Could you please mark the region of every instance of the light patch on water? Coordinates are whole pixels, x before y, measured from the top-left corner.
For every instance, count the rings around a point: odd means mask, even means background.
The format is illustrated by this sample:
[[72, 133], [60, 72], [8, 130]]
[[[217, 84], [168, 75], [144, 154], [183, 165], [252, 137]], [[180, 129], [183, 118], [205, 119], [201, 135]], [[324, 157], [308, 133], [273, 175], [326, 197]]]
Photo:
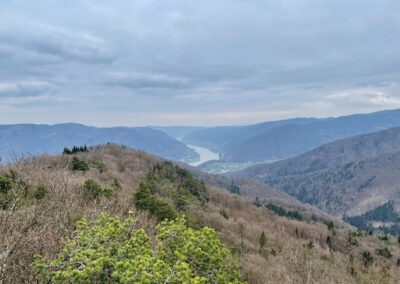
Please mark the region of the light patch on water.
[[193, 145], [187, 145], [187, 146], [195, 151], [199, 154], [200, 158], [198, 161], [190, 163], [191, 166], [197, 166], [205, 162], [212, 160], [219, 160], [219, 154], [214, 152], [207, 148], [202, 147]]

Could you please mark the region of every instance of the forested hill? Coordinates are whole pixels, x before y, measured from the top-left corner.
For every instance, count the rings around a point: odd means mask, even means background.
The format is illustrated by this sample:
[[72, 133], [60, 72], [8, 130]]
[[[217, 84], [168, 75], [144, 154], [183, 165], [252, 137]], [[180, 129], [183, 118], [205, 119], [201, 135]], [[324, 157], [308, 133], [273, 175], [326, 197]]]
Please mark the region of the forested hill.
[[0, 157], [7, 159], [11, 158], [14, 153], [18, 155], [22, 153], [36, 155], [46, 153], [54, 154], [61, 153], [64, 147], [71, 147], [75, 145], [85, 145], [89, 146], [111, 142], [125, 145], [135, 149], [142, 150], [168, 159], [190, 161], [197, 158], [198, 154], [184, 144], [176, 140], [163, 132], [146, 127], [120, 127], [102, 128], [87, 126], [79, 124], [65, 124], [47, 125], [25, 124], [20, 124], [16, 125], [0, 125]]
[[247, 178], [253, 178], [285, 192], [304, 202], [311, 204], [326, 212], [335, 215], [343, 215], [352, 216], [359, 215], [372, 210], [385, 203], [393, 200], [396, 207], [400, 204], [399, 186], [400, 150], [400, 128], [397, 127], [369, 134], [361, 135], [327, 144], [294, 158], [284, 160], [273, 163], [256, 165], [237, 173], [232, 174], [232, 176]]
[[390, 110], [366, 114], [359, 114], [334, 118], [318, 119], [293, 119], [246, 126], [220, 127], [195, 131], [189, 134], [182, 139], [185, 143], [209, 147], [220, 152], [224, 161], [242, 162], [261, 162], [282, 159], [299, 155], [314, 148], [333, 141], [361, 134], [369, 133], [393, 127], [400, 126], [400, 110]]
[[383, 154], [392, 153], [400, 151], [400, 127], [396, 127], [368, 134], [359, 135], [352, 137], [335, 141], [321, 146], [295, 157], [282, 160], [272, 163], [265, 163], [252, 166], [240, 172], [233, 173], [232, 176], [247, 178], [255, 178], [259, 180], [263, 180], [269, 177], [276, 177], [298, 175], [343, 165], [353, 161], [369, 158]]
[[400, 252], [394, 238], [356, 231], [331, 217], [322, 223], [313, 216], [309, 218], [301, 212], [260, 199], [250, 202], [237, 194], [252, 189], [252, 184], [231, 184], [232, 194], [226, 190], [207, 186], [184, 169], [152, 155], [123, 146], [109, 144], [104, 146], [88, 147], [85, 151], [54, 156], [45, 155], [17, 161], [17, 163], [0, 166], [0, 224], [3, 232], [0, 236], [0, 281], [7, 283], [77, 283], [81, 282], [114, 283], [165, 282], [172, 279], [174, 283], [225, 283], [294, 283], [319, 282], [323, 274], [325, 283], [375, 283], [385, 280], [395, 283], [400, 279], [397, 264]]

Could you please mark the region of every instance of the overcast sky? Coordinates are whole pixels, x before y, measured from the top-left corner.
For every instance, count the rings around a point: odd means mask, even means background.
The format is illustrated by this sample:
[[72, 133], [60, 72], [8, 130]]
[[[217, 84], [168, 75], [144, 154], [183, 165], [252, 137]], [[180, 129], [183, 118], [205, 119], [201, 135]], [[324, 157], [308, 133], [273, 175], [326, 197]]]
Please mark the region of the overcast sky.
[[309, 0], [232, 0], [132, 1], [128, 0], [0, 1], [0, 124], [77, 122], [96, 126], [181, 125], [219, 125], [242, 124], [303, 116], [325, 117], [387, 109], [400, 108], [400, 1], [373, 0]]

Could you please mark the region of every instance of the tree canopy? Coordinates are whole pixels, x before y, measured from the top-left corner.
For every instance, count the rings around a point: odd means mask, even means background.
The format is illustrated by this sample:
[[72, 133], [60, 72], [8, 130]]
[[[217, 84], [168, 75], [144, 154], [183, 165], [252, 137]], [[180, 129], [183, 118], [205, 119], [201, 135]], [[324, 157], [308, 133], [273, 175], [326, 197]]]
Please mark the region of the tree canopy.
[[186, 227], [184, 219], [180, 218], [173, 221], [165, 221], [157, 226], [158, 234], [157, 238], [158, 242], [156, 249], [152, 250], [151, 241], [143, 229], [133, 230], [133, 215], [122, 223], [116, 218], [103, 214], [98, 220], [88, 223], [85, 218], [77, 222], [77, 228], [72, 239], [66, 239], [65, 247], [55, 260], [46, 262], [42, 256], [36, 255], [33, 265], [38, 280], [45, 282], [60, 283], [213, 283], [240, 283], [235, 262], [229, 252], [219, 240], [214, 230], [207, 227], [197, 230]]

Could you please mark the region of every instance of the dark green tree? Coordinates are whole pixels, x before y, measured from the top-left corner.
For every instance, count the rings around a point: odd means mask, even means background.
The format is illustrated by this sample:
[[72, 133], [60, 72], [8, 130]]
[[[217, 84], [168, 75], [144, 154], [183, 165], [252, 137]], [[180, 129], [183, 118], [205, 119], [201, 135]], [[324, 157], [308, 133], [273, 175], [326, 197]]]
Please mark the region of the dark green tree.
[[65, 147], [63, 151], [63, 154], [67, 154], [68, 155], [72, 154], [71, 150], [69, 148]]
[[148, 210], [153, 215], [160, 221], [162, 221], [166, 219], [171, 220], [176, 219], [179, 215], [178, 213], [170, 204], [151, 193], [146, 184], [142, 182], [139, 187], [134, 194], [134, 203], [137, 208], [143, 210]]
[[222, 216], [226, 219], [227, 219], [228, 221], [229, 217], [225, 210], [221, 209], [220, 212], [221, 216]]
[[97, 182], [92, 179], [87, 179], [82, 187], [81, 186], [83, 193], [83, 197], [87, 200], [91, 200], [95, 199], [100, 196], [102, 192], [102, 188], [101, 187]]
[[240, 191], [240, 187], [234, 183], [233, 179], [229, 187], [228, 188], [228, 189], [231, 193], [239, 195], [241, 194]]
[[328, 235], [326, 241], [330, 250], [332, 249], [332, 240], [331, 236]]
[[89, 170], [89, 168], [88, 164], [84, 161], [79, 159], [80, 158], [74, 157], [73, 157], [71, 165], [71, 169], [74, 171], [85, 171]]
[[333, 232], [334, 230], [334, 225], [333, 221], [329, 221], [328, 225], [327, 223], [328, 230]]
[[261, 207], [262, 204], [261, 203], [259, 199], [259, 197], [256, 197], [253, 203], [256, 207]]
[[38, 200], [44, 199], [48, 193], [49, 192], [48, 188], [44, 185], [43, 184], [39, 184], [35, 192], [34, 193], [34, 197]]
[[265, 247], [267, 243], [267, 239], [265, 234], [264, 231], [263, 231], [260, 236], [259, 241], [260, 251]]
[[372, 254], [368, 251], [364, 251], [362, 255], [362, 259], [364, 264], [364, 266], [368, 266], [372, 264], [374, 260]]

